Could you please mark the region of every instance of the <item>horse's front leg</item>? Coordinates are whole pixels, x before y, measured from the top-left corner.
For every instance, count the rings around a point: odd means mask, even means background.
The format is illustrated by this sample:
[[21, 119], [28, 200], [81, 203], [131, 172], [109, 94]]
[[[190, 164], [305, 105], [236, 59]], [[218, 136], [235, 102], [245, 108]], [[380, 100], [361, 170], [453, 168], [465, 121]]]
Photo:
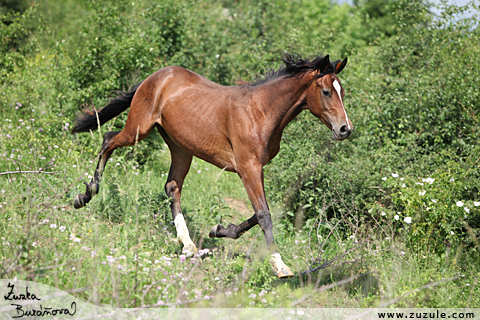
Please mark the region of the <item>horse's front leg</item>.
[[163, 129], [159, 127], [159, 131], [170, 149], [172, 161], [167, 182], [165, 185], [165, 190], [167, 195], [171, 201], [170, 206], [179, 241], [184, 245], [182, 251], [188, 256], [194, 255], [197, 251], [197, 248], [191, 239], [189, 233], [181, 208], [180, 201], [182, 188], [184, 180], [189, 170], [192, 160], [192, 156], [177, 146], [168, 136]]
[[276, 247], [273, 236], [273, 225], [270, 212], [266, 201], [264, 187], [264, 177], [262, 164], [255, 160], [250, 160], [240, 166], [237, 170], [243, 182], [255, 212], [256, 218], [264, 234], [268, 250], [271, 254], [271, 263], [279, 278], [286, 278], [293, 277], [294, 275], [288, 266], [285, 265]]

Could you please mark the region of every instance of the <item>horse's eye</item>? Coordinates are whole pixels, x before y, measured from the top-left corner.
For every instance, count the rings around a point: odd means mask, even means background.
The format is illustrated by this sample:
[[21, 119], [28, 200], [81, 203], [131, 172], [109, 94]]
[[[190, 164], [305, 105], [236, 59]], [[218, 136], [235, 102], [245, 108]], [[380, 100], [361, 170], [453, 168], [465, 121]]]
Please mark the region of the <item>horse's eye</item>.
[[329, 90], [322, 90], [323, 95], [327, 97], [331, 97], [329, 96], [331, 95]]

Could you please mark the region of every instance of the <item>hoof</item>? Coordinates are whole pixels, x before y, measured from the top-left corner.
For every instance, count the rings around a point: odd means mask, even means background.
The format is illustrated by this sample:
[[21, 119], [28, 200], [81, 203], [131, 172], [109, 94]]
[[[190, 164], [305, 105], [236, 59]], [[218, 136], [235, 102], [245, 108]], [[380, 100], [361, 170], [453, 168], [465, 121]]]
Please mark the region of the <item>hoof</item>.
[[277, 252], [271, 255], [271, 262], [273, 270], [277, 273], [278, 278], [283, 279], [290, 278], [294, 276], [293, 272], [291, 270], [282, 260], [280, 254]]
[[295, 276], [294, 275], [292, 271], [287, 267], [282, 267], [277, 273], [278, 278], [283, 279], [291, 278]]
[[83, 202], [83, 195], [81, 194], [79, 194], [75, 197], [74, 202], [74, 208], [77, 209], [78, 209], [84, 206], [85, 204]]
[[187, 256], [193, 256], [196, 252], [197, 254], [197, 249], [195, 245], [192, 243], [193, 244], [186, 245], [183, 247], [182, 252], [183, 253]]
[[216, 225], [213, 227], [212, 228], [209, 234], [209, 238], [215, 238], [217, 237], [217, 233], [218, 229], [220, 226], [221, 225]]

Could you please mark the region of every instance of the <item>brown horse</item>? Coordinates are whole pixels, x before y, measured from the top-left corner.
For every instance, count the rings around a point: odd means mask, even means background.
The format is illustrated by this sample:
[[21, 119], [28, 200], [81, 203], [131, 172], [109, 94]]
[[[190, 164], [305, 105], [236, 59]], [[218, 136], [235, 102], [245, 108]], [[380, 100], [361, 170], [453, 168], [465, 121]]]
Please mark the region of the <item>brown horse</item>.
[[171, 166], [165, 189], [168, 196], [172, 199], [171, 209], [178, 237], [184, 246], [183, 251], [193, 255], [197, 248], [190, 238], [180, 206], [180, 198], [184, 180], [189, 170], [193, 155], [230, 172], [237, 172], [245, 187], [254, 210], [253, 216], [242, 224], [228, 226], [216, 225], [210, 232], [209, 237], [227, 237], [236, 239], [255, 225], [259, 224], [265, 236], [267, 246], [272, 255], [271, 263], [280, 278], [293, 276], [292, 271], [283, 262], [274, 242], [271, 217], [265, 196], [263, 168], [279, 151], [282, 133], [287, 124], [303, 110], [308, 109], [332, 131], [334, 140], [342, 140], [348, 137], [353, 129], [342, 102], [344, 91], [337, 76], [346, 65], [347, 59], [330, 63], [329, 56], [303, 59], [297, 55], [287, 55], [283, 57], [284, 66], [255, 82], [234, 86], [221, 86], [193, 72], [177, 66], [166, 67], [151, 75], [132, 91], [112, 101], [99, 112], [86, 111], [77, 121], [72, 133], [94, 130], [98, 127], [130, 107], [125, 127], [121, 132], [106, 132], [93, 180], [87, 186], [86, 193], [77, 195], [74, 201], [75, 209], [86, 205], [99, 190], [99, 183], [107, 161], [115, 149], [133, 145], [147, 137], [156, 126], [171, 151]]

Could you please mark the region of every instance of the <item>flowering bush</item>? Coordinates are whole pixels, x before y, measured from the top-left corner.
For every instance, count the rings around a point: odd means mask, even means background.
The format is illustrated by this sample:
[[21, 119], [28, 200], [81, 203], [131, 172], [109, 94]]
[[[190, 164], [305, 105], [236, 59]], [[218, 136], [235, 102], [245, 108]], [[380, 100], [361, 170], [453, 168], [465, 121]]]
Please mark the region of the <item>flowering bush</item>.
[[392, 205], [389, 209], [401, 215], [406, 223], [400, 228], [407, 232], [405, 234], [412, 248], [429, 252], [443, 252], [446, 247], [455, 247], [459, 245], [479, 246], [475, 239], [479, 236], [478, 228], [471, 228], [477, 226], [480, 215], [480, 199], [473, 199], [464, 195], [465, 185], [465, 180], [468, 181], [468, 174], [462, 174], [457, 165], [452, 162], [450, 171], [437, 171], [427, 178], [401, 177], [396, 174], [382, 179], [384, 187], [390, 191]]

